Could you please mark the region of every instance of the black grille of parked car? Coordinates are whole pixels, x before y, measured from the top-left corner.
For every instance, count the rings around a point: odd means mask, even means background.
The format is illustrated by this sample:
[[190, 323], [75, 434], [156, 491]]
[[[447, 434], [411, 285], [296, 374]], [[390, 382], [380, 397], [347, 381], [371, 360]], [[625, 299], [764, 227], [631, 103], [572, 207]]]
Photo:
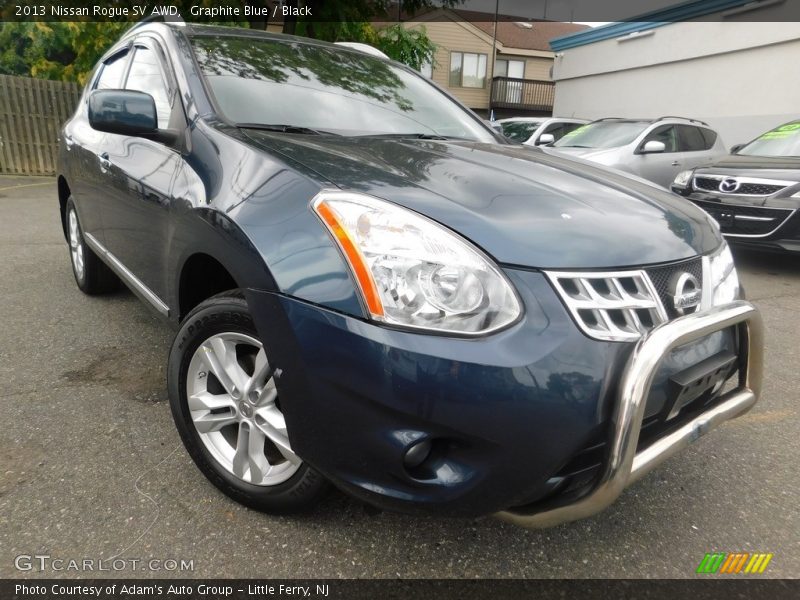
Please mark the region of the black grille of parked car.
[[702, 263], [702, 258], [698, 257], [689, 260], [662, 266], [653, 267], [646, 269], [647, 274], [656, 290], [669, 318], [675, 318], [679, 316], [674, 307], [671, 296], [672, 292], [670, 285], [671, 280], [677, 275], [686, 272], [694, 276], [701, 285], [703, 280]]
[[[743, 195], [772, 195], [788, 186], [781, 184], [747, 183], [741, 183], [739, 187], [734, 191], [722, 193], [727, 193]], [[694, 177], [694, 186], [696, 190], [716, 192], [721, 192], [720, 185], [724, 179], [700, 176]]]
[[695, 204], [707, 212], [718, 222], [723, 233], [729, 235], [766, 235], [772, 233], [793, 214], [794, 209], [771, 208], [765, 207], [737, 205], [706, 201], [694, 200]]

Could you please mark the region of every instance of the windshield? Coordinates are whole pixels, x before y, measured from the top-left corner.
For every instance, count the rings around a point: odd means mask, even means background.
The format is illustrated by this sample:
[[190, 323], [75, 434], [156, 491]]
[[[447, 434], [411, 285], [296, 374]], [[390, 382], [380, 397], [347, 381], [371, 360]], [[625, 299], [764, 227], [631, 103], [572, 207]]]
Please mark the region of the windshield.
[[647, 122], [615, 121], [599, 121], [584, 125], [565, 135], [552, 146], [557, 147], [598, 148], [612, 148], [622, 146], [632, 142], [647, 126]]
[[752, 156], [781, 157], [796, 157], [800, 156], [800, 121], [796, 122], [785, 124], [762, 135], [739, 150], [736, 154]]
[[195, 36], [192, 40], [196, 56], [221, 111], [227, 119], [237, 124], [290, 126], [296, 130], [283, 129], [288, 133], [297, 133], [297, 128], [347, 135], [431, 135], [494, 142], [495, 138], [475, 117], [448, 98], [424, 78], [407, 69], [360, 52], [305, 43], [229, 36]]
[[510, 139], [521, 143], [527, 141], [533, 134], [540, 125], [542, 121], [525, 121], [523, 122], [501, 122], [502, 133]]

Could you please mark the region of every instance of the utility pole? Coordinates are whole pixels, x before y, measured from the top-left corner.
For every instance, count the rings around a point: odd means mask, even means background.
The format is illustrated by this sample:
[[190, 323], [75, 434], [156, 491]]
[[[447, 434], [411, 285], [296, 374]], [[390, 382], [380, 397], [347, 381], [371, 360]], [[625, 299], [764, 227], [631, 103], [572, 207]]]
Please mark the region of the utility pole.
[[496, 1], [494, 20], [491, 63], [491, 74], [489, 95], [490, 99], [489, 117], [493, 120], [494, 114], [491, 105], [492, 90], [494, 85], [493, 81], [495, 72], [496, 60], [496, 52], [497, 32], [499, 8], [499, 0]]

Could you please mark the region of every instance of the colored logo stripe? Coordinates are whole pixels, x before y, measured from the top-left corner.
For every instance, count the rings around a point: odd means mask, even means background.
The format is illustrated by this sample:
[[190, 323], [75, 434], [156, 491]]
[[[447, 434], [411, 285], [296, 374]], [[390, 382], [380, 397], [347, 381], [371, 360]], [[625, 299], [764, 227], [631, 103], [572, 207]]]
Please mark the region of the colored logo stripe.
[[703, 559], [695, 572], [702, 574], [736, 574], [741, 573], [754, 574], [763, 573], [774, 555], [773, 553], [728, 553], [719, 552], [715, 553], [706, 553]]

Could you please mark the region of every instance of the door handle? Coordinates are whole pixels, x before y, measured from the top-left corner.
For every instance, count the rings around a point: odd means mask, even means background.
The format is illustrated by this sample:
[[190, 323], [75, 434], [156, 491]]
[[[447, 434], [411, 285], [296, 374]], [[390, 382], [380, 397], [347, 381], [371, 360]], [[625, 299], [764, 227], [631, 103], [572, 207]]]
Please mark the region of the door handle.
[[100, 163], [100, 168], [101, 172], [106, 173], [111, 166], [111, 162], [109, 159], [109, 155], [107, 152], [103, 152], [97, 155]]
[[673, 166], [678, 166], [680, 165], [679, 161], [675, 160], [670, 164]]

